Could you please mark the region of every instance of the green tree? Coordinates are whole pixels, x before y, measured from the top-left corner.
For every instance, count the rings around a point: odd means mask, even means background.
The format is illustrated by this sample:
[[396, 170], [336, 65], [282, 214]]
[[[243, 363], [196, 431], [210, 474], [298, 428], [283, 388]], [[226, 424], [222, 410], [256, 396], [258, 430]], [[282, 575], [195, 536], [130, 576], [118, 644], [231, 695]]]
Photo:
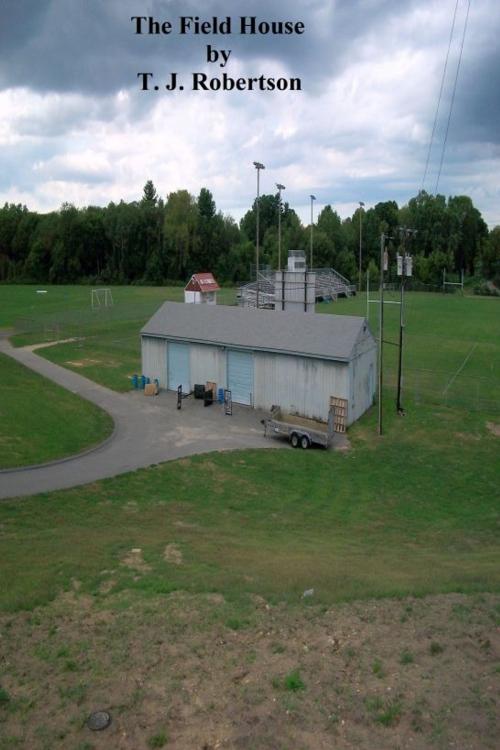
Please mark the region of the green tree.
[[216, 267], [219, 251], [218, 242], [220, 239], [220, 217], [217, 216], [216, 205], [211, 192], [206, 188], [202, 188], [197, 199], [198, 218], [197, 231], [198, 240], [196, 244], [196, 248], [192, 260], [192, 265], [195, 271], [213, 271]]
[[30, 243], [30, 249], [25, 266], [25, 273], [27, 278], [32, 281], [47, 281], [49, 277], [52, 250], [58, 238], [59, 226], [59, 217], [57, 213], [53, 212], [42, 216], [36, 226], [34, 234]]
[[496, 226], [489, 234], [487, 240], [483, 242], [480, 255], [481, 268], [482, 274], [486, 279], [494, 281], [495, 284], [500, 287], [500, 226]]
[[145, 184], [143, 190], [143, 195], [141, 201], [143, 203], [149, 204], [155, 207], [158, 201], [158, 195], [155, 187], [152, 181], [148, 180]]
[[467, 196], [457, 196], [449, 198], [447, 206], [449, 231], [448, 248], [453, 255], [454, 267], [456, 271], [464, 270], [473, 275], [475, 262], [480, 256], [482, 243], [488, 234], [487, 227], [478, 210], [474, 207], [471, 199]]
[[168, 269], [169, 279], [183, 280], [195, 270], [193, 261], [197, 254], [199, 241], [197, 233], [198, 223], [198, 209], [196, 199], [185, 190], [179, 190], [169, 195], [166, 202], [164, 224], [165, 244], [168, 256]]

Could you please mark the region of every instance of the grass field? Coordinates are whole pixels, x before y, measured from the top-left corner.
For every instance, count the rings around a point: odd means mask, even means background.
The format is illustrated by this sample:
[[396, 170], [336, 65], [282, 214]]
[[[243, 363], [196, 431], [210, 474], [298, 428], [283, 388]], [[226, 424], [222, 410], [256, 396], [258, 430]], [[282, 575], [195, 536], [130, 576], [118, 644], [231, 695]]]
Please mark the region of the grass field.
[[[139, 330], [164, 300], [182, 300], [182, 287], [113, 287], [114, 308], [94, 311], [90, 310], [90, 289], [86, 287], [47, 287], [47, 295], [38, 295], [34, 286], [0, 286], [0, 327], [17, 324], [24, 333], [13, 337], [13, 343], [18, 345], [79, 336], [80, 341], [49, 348], [40, 354], [116, 390], [125, 391], [130, 387], [130, 375], [140, 371]], [[500, 309], [498, 299], [480, 297], [423, 293], [406, 293], [403, 388], [410, 398], [472, 410], [500, 411]], [[319, 313], [366, 315], [366, 293], [357, 297], [316, 306]], [[399, 309], [398, 305], [385, 305], [385, 340], [398, 341]], [[397, 371], [397, 348], [388, 344], [385, 348], [384, 375], [388, 386], [395, 387]], [[219, 294], [219, 301], [226, 304], [235, 303], [235, 290], [223, 289]], [[378, 305], [370, 304], [370, 323], [375, 334], [378, 330]], [[398, 301], [400, 295], [388, 292], [386, 300]], [[377, 292], [371, 292], [371, 298], [377, 299]]]
[[[27, 746], [35, 750], [160, 747], [325, 750], [329, 748], [496, 748], [498, 721], [494, 692], [500, 673], [498, 650], [499, 595], [500, 349], [498, 301], [413, 293], [407, 296], [404, 419], [394, 414], [395, 349], [387, 345], [384, 394], [385, 436], [378, 438], [374, 409], [349, 430], [349, 452], [249, 451], [193, 457], [78, 488], [0, 503], [0, 553], [6, 586], [0, 586], [0, 629], [8, 667], [0, 680], [0, 715], [6, 739], [0, 749]], [[171, 290], [116, 290], [114, 311], [82, 323], [81, 359], [117, 359], [115, 369], [90, 363], [85, 374], [123, 390], [128, 372], [137, 371], [137, 336], [147, 305], [153, 310]], [[103, 706], [113, 711], [113, 727], [96, 740], [83, 725], [90, 711]], [[361, 297], [318, 307], [321, 312], [363, 314], [366, 301]], [[387, 306], [385, 338], [395, 340], [398, 320], [397, 306]], [[75, 357], [75, 348], [61, 346], [44, 352], [63, 363]], [[17, 339], [18, 344], [45, 333], [40, 329]], [[71, 288], [60, 305], [70, 307]]]
[[[191, 591], [257, 592], [275, 598], [296, 599], [302, 590], [313, 586], [324, 600], [460, 590], [494, 589], [498, 586], [496, 528], [498, 504], [500, 371], [499, 300], [416, 294], [407, 296], [407, 339], [405, 372], [431, 372], [434, 381], [430, 393], [405, 388], [406, 418], [394, 414], [395, 352], [387, 345], [385, 402], [386, 436], [377, 440], [373, 411], [350, 431], [354, 449], [347, 454], [247, 453], [195, 458], [43, 498], [1, 505], [9, 533], [3, 536], [5, 569], [27, 571], [3, 594], [6, 608], [28, 607], [50, 600], [75, 575], [90, 592], [100, 585], [99, 570], [114, 569], [127, 548], [140, 547], [151, 570], [139, 586], [156, 593], [186, 587]], [[105, 320], [87, 310], [81, 359], [102, 361], [76, 370], [120, 388], [128, 387], [124, 371], [137, 371], [138, 332], [144, 318], [135, 317], [138, 309], [155, 309], [162, 299], [182, 291], [139, 288], [114, 289], [115, 304]], [[28, 297], [34, 305], [51, 306], [50, 313], [68, 309], [75, 311], [89, 293], [80, 287], [52, 288], [39, 300], [33, 287], [0, 287], [9, 294], [2, 323], [12, 324]], [[184, 550], [185, 563], [165, 582], [162, 549], [171, 539]], [[363, 313], [366, 301], [361, 297], [318, 307], [322, 312]], [[466, 382], [488, 382], [487, 398], [473, 399], [473, 409], [460, 396]], [[49, 357], [64, 364], [75, 355], [74, 345], [41, 350]], [[387, 306], [385, 338], [395, 339], [399, 316], [396, 306]], [[132, 575], [119, 566], [115, 585], [136, 588]], [[18, 544], [31, 533], [45, 549]], [[59, 509], [64, 510], [56, 527], [51, 524]], [[39, 321], [50, 314], [40, 306]], [[44, 566], [32, 564], [42, 557]]]
[[[315, 598], [326, 603], [346, 599], [455, 591], [497, 590], [500, 584], [498, 560], [498, 502], [499, 438], [488, 429], [483, 415], [466, 415], [444, 408], [435, 412], [415, 411], [402, 420], [388, 413], [386, 436], [380, 441], [375, 434], [375, 414], [371, 414], [352, 430], [353, 449], [349, 453], [259, 451], [198, 456], [75, 489], [0, 504], [2, 568], [11, 584], [0, 592], [0, 607], [14, 610], [48, 602], [76, 577], [86, 592], [97, 593], [104, 580], [112, 580], [112, 589], [138, 589], [148, 594], [162, 594], [179, 589], [195, 592], [219, 591], [236, 601], [243, 593], [256, 593], [272, 600], [299, 601], [304, 589], [315, 588]], [[139, 549], [145, 566], [138, 580], [133, 566], [121, 564], [132, 549]], [[168, 544], [179, 550], [184, 564], [171, 567], [163, 556]]]
[[[165, 300], [183, 301], [183, 287], [122, 287], [112, 288], [114, 303], [113, 307], [92, 310], [90, 304], [91, 295], [89, 287], [77, 286], [46, 286], [47, 294], [39, 295], [36, 287], [27, 285], [13, 286], [0, 286], [0, 327], [15, 326], [21, 333], [12, 337], [15, 346], [77, 337], [78, 341], [40, 351], [41, 355], [117, 391], [130, 390], [130, 375], [140, 372], [140, 347], [139, 330]], [[218, 302], [225, 304], [235, 303], [235, 289], [222, 289], [218, 294]]]
[[103, 411], [86, 401], [40, 376], [0, 353], [0, 369], [2, 385], [0, 389], [0, 469], [44, 462], [73, 454], [102, 441], [111, 433], [113, 426], [111, 418]]
[[[404, 371], [404, 387], [411, 400], [429, 400], [468, 409], [500, 410], [500, 305], [497, 299], [466, 296], [415, 292], [405, 294]], [[318, 312], [366, 315], [366, 293], [357, 297], [335, 303], [317, 305]], [[399, 329], [399, 305], [387, 304], [384, 308], [384, 340], [398, 343]], [[387, 343], [384, 348], [384, 375], [387, 385], [393, 387], [396, 383], [398, 348]], [[373, 331], [378, 336], [379, 304], [370, 304], [369, 320]], [[392, 302], [400, 301], [399, 293], [389, 292], [383, 297]], [[378, 292], [370, 292], [370, 298], [378, 301]]]

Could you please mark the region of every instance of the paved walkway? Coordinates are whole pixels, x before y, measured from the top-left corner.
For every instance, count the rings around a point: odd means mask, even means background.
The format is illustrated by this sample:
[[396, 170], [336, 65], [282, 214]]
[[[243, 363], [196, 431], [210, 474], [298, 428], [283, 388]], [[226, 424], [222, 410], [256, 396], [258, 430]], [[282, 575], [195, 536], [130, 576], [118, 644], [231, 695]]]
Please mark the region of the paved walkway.
[[176, 410], [176, 394], [164, 391], [158, 397], [145, 397], [141, 390], [120, 394], [97, 384], [84, 377], [40, 357], [32, 351], [12, 347], [7, 340], [0, 338], [0, 351], [65, 388], [92, 402], [109, 413], [116, 424], [113, 436], [95, 449], [85, 454], [33, 468], [24, 468], [0, 472], [0, 498], [31, 495], [35, 493], [73, 487], [158, 463], [204, 452], [239, 449], [288, 447], [284, 442], [264, 438], [260, 421], [264, 415], [258, 411], [234, 405], [232, 417], [224, 415], [223, 409], [219, 404], [204, 408], [202, 400], [184, 399], [181, 411]]

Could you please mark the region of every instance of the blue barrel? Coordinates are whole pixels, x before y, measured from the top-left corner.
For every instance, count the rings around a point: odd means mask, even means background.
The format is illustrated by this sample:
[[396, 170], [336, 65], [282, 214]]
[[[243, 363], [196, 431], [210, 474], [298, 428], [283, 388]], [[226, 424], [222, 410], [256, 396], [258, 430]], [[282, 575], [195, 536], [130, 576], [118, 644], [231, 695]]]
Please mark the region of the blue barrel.
[[137, 374], [133, 374], [131, 378], [132, 386], [134, 389], [138, 389], [139, 385], [138, 380], [138, 376]]
[[143, 391], [144, 390], [146, 383], [146, 377], [145, 375], [141, 375], [140, 380], [140, 387]]
[[224, 390], [223, 388], [219, 388], [218, 391], [218, 401], [219, 403], [223, 403], [224, 401]]

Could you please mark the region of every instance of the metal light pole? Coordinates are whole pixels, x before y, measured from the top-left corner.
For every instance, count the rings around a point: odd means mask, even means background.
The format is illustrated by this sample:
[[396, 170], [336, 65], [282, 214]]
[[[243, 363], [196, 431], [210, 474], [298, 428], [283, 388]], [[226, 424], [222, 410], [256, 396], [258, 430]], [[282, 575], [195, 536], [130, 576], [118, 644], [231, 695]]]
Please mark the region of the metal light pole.
[[276, 186], [278, 189], [279, 204], [278, 207], [278, 271], [281, 271], [281, 191], [285, 189], [284, 185], [277, 183]]
[[313, 266], [313, 204], [316, 199], [315, 195], [310, 195], [311, 203], [311, 221], [310, 244], [310, 269], [312, 272]]
[[359, 201], [360, 210], [359, 213], [359, 277], [358, 290], [361, 291], [362, 275], [362, 218], [363, 208], [365, 204], [361, 201]]
[[264, 165], [258, 162], [252, 162], [257, 171], [257, 190], [256, 213], [256, 309], [259, 309], [259, 247], [260, 239], [259, 235], [260, 231], [259, 221], [260, 217], [259, 215], [260, 207], [260, 170], [266, 169]]

